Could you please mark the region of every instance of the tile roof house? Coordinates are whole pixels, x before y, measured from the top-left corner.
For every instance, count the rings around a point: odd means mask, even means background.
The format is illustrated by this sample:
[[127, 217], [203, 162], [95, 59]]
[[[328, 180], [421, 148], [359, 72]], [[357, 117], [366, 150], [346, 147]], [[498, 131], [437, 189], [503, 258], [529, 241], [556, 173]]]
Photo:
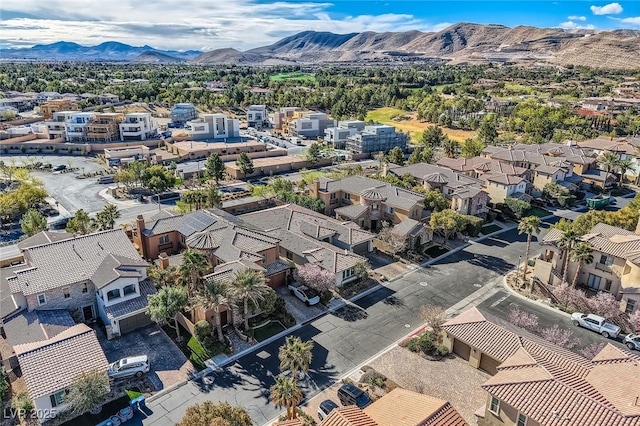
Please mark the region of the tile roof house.
[[66, 391], [73, 381], [79, 374], [96, 370], [103, 371], [105, 375], [108, 363], [94, 331], [84, 324], [78, 324], [48, 339], [14, 346], [28, 393], [33, 401], [37, 414], [43, 416], [38, 420], [42, 423], [51, 417], [55, 417], [56, 411], [63, 411], [69, 407], [65, 403]]
[[453, 171], [449, 168], [427, 163], [418, 163], [405, 166], [399, 166], [391, 164], [384, 169], [384, 172], [400, 177], [406, 174], [413, 176], [422, 187], [427, 190], [437, 190], [443, 194], [451, 203], [450, 208], [462, 214], [478, 216], [484, 216], [488, 211], [487, 204], [489, 200], [488, 194], [482, 188], [482, 181], [474, 177]]
[[336, 275], [336, 285], [340, 285], [357, 278], [354, 267], [365, 259], [356, 253], [366, 253], [372, 250], [372, 241], [375, 235], [363, 230], [351, 223], [344, 223], [296, 205], [291, 204], [242, 215], [238, 217], [243, 221], [271, 236], [280, 240], [280, 256], [288, 259], [299, 265], [307, 263], [314, 263]]
[[335, 214], [337, 218], [352, 221], [358, 224], [361, 228], [375, 230], [379, 229], [385, 220], [395, 225], [408, 217], [418, 220], [422, 219], [424, 206], [424, 195], [388, 184], [384, 182], [361, 176], [351, 176], [337, 180], [322, 178], [315, 181], [309, 196], [322, 200], [325, 205], [325, 214], [331, 216]]
[[147, 296], [154, 293], [155, 289], [146, 279], [146, 269], [148, 265], [140, 256], [122, 230], [109, 230], [26, 248], [23, 252], [26, 263], [20, 270], [13, 270], [7, 281], [16, 306], [26, 305], [29, 311], [38, 310], [61, 309], [68, 310], [78, 320], [87, 322], [92, 321], [99, 315], [107, 326], [108, 334], [113, 335], [121, 334], [151, 323], [144, 311], [147, 303]]
[[[620, 310], [631, 313], [640, 308], [640, 220], [635, 232], [601, 223], [597, 224], [586, 234], [581, 237], [582, 241], [587, 242], [593, 249], [594, 262], [589, 265], [581, 264], [577, 283], [594, 291], [604, 291], [609, 292], [621, 301]], [[563, 234], [561, 230], [553, 229], [540, 242], [544, 250], [536, 261], [534, 275], [544, 283], [550, 285], [561, 285], [563, 268], [567, 253], [558, 244]], [[574, 277], [578, 264], [570, 261], [567, 276]]]
[[622, 160], [630, 160], [632, 164], [632, 169], [625, 171], [626, 177], [630, 179], [637, 184], [640, 179], [640, 137], [620, 138], [615, 138], [600, 136], [598, 138], [577, 142], [577, 145], [585, 149], [591, 150], [598, 156], [608, 152], [616, 154]]

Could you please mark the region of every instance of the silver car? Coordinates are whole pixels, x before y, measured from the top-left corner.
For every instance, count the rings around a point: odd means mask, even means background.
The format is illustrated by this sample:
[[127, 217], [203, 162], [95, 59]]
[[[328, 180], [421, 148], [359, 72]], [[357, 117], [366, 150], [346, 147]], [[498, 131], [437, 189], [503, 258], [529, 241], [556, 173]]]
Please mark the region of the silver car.
[[629, 333], [631, 334], [626, 335], [624, 339], [624, 342], [627, 347], [631, 350], [635, 349], [636, 350], [640, 350], [640, 335], [638, 335], [634, 333]]
[[145, 373], [149, 372], [150, 367], [147, 355], [141, 355], [122, 359], [111, 364], [108, 369], [108, 376], [111, 378], [122, 378], [134, 376], [140, 377]]

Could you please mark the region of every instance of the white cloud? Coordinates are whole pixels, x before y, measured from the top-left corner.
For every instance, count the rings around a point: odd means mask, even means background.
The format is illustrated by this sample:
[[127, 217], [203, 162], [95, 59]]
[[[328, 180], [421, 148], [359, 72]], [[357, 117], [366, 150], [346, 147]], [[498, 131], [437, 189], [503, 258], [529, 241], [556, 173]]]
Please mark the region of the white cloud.
[[615, 2], [603, 6], [599, 6], [591, 5], [590, 9], [594, 15], [603, 15], [620, 14], [623, 10], [622, 6], [619, 3]]
[[620, 20], [620, 22], [633, 25], [636, 26], [640, 26], [640, 16], [636, 17], [634, 17], [624, 18]]
[[137, 0], [124, 0], [112, 1], [107, 8], [102, 0], [4, 0], [2, 5], [4, 18], [0, 23], [3, 45], [7, 47], [49, 43], [62, 40], [71, 41], [85, 45], [94, 45], [111, 39], [134, 45], [147, 45], [164, 49], [213, 49], [225, 47], [232, 47], [244, 50], [273, 43], [283, 37], [307, 30], [326, 31], [345, 33], [369, 31], [404, 31], [417, 29], [423, 31], [438, 31], [451, 24], [445, 23], [431, 23], [407, 14], [358, 15], [337, 17], [330, 12], [331, 3], [312, 1], [292, 3], [281, 1], [266, 4], [251, 0], [218, 1], [198, 0], [184, 0], [178, 3], [173, 0], [157, 0], [141, 3]]
[[570, 21], [586, 21], [587, 18], [585, 16], [580, 16], [572, 15], [567, 17], [567, 19]]
[[570, 21], [560, 23], [558, 26], [561, 28], [566, 29], [596, 29], [595, 25], [590, 24], [586, 25], [581, 25], [569, 20]]

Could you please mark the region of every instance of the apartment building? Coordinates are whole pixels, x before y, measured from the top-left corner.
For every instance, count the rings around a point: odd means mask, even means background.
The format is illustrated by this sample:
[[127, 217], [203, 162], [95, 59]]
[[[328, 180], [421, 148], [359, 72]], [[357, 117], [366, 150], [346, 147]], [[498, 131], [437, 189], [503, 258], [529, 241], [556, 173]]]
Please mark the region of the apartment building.
[[334, 126], [334, 120], [329, 117], [326, 113], [316, 112], [295, 112], [293, 118], [287, 123], [283, 124], [283, 132], [285, 135], [310, 138], [316, 138], [320, 136], [323, 136], [326, 129]]
[[50, 139], [56, 139], [61, 138], [66, 140], [66, 123], [70, 121], [73, 115], [77, 113], [77, 111], [59, 111], [53, 113], [49, 121], [45, 121], [45, 125]]
[[95, 115], [95, 112], [76, 112], [70, 116], [69, 120], [65, 122], [65, 126], [66, 142], [82, 142], [87, 140], [88, 127], [90, 122]]
[[224, 114], [203, 114], [199, 119], [188, 121], [185, 125], [185, 129], [188, 135], [194, 140], [221, 141], [228, 141], [240, 138], [239, 127], [239, 120], [230, 118]]
[[299, 107], [282, 107], [274, 113], [271, 120], [274, 128], [274, 130], [281, 132], [286, 124], [292, 119], [294, 118], [294, 114], [298, 113], [302, 109]]
[[93, 116], [89, 123], [87, 130], [87, 140], [94, 142], [101, 142], [105, 143], [120, 140], [120, 123], [125, 119], [124, 114], [120, 113], [98, 113]]
[[325, 142], [332, 144], [335, 149], [345, 149], [347, 140], [349, 136], [352, 136], [358, 132], [363, 131], [366, 124], [364, 121], [354, 120], [350, 120], [346, 121], [339, 121], [337, 126], [325, 129], [325, 133], [324, 138]]
[[170, 112], [171, 122], [176, 123], [183, 124], [191, 120], [198, 118], [198, 112], [194, 105], [190, 103], [178, 103], [173, 106]]
[[357, 132], [354, 135], [347, 137], [346, 145], [346, 149], [353, 153], [364, 153], [385, 152], [395, 147], [399, 147], [405, 150], [407, 146], [408, 139], [408, 135], [404, 133], [396, 131], [395, 127], [387, 125], [372, 125], [364, 127], [364, 130]]
[[157, 135], [157, 126], [152, 118], [150, 113], [130, 113], [125, 115], [124, 120], [119, 124], [120, 138], [121, 141], [136, 140], [145, 140], [153, 136]]
[[40, 111], [44, 119], [48, 120], [52, 119], [55, 113], [63, 111], [78, 111], [78, 106], [76, 102], [72, 100], [68, 99], [55, 99], [44, 103], [45, 104], [40, 105]]
[[247, 121], [247, 125], [250, 127], [261, 128], [265, 126], [268, 126], [269, 122], [267, 112], [267, 107], [264, 105], [250, 105], [248, 108], [246, 117]]
[[[577, 284], [596, 292], [602, 291], [610, 293], [621, 301], [620, 309], [628, 313], [640, 309], [640, 220], [634, 232], [601, 223], [596, 225], [585, 235], [581, 239], [593, 248], [593, 263], [587, 265], [569, 261], [568, 274], [569, 280], [573, 279], [578, 268], [579, 272]], [[564, 233], [557, 229], [551, 229], [540, 242], [543, 248], [543, 252], [536, 260], [534, 275], [544, 283], [550, 285], [559, 285], [562, 281], [563, 267], [568, 255], [567, 250], [560, 249], [559, 243]]]

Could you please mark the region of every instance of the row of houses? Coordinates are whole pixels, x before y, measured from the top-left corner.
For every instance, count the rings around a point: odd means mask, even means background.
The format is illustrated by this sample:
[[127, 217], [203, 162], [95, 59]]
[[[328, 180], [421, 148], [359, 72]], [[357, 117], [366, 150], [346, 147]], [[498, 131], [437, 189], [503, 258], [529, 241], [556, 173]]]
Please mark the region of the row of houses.
[[64, 108], [67, 109], [77, 109], [77, 103], [78, 101], [91, 100], [97, 104], [109, 104], [119, 102], [119, 96], [110, 93], [102, 94], [82, 93], [84, 94], [66, 93], [61, 94], [57, 92], [48, 91], [36, 93], [34, 92], [25, 92], [7, 91], [3, 93], [5, 97], [0, 100], [0, 106], [5, 106], [12, 107], [21, 112], [31, 110], [38, 106], [46, 111], [48, 105], [53, 106], [57, 103], [72, 103], [76, 105], [76, 108]]

